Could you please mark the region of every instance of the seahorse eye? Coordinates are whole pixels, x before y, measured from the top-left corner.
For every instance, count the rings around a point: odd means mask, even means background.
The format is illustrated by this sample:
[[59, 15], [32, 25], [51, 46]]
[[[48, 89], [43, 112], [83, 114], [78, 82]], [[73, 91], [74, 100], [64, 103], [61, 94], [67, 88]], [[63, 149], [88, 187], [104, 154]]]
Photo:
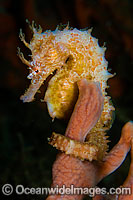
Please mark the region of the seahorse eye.
[[70, 60], [70, 56], [68, 56], [65, 62], [66, 63]]

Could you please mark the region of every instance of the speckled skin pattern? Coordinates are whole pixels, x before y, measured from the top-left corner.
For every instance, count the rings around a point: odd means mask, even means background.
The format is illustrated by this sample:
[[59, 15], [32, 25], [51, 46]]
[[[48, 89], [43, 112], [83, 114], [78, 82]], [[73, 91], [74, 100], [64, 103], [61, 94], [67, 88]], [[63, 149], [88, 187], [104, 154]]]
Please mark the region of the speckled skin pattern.
[[71, 108], [77, 92], [76, 82], [84, 78], [90, 81], [99, 82], [101, 87], [102, 93], [104, 97], [104, 106], [102, 114], [94, 129], [95, 130], [102, 129], [102, 130], [110, 127], [111, 116], [112, 110], [114, 110], [113, 106], [109, 102], [109, 98], [104, 90], [107, 88], [107, 79], [113, 76], [107, 71], [107, 62], [104, 56], [106, 47], [100, 47], [96, 38], [92, 37], [91, 33], [91, 29], [84, 31], [67, 27], [61, 31], [57, 28], [54, 32], [49, 30], [42, 33], [41, 27], [39, 30], [35, 29], [34, 24], [32, 24], [31, 28], [33, 32], [33, 37], [30, 44], [26, 43], [24, 36], [21, 31], [20, 37], [26, 46], [30, 49], [32, 53], [30, 62], [23, 58], [25, 57], [23, 55], [19, 50], [19, 55], [22, 61], [29, 66], [30, 73], [27, 78], [31, 79], [31, 84], [25, 93], [21, 98], [25, 102], [29, 102], [33, 100], [35, 94], [39, 89], [43, 82], [48, 76], [54, 72], [56, 72], [49, 82], [49, 84], [45, 96], [44, 100], [47, 102], [49, 113], [52, 118], [64, 118], [66, 114]]
[[99, 83], [99, 87], [101, 88], [101, 92], [104, 99], [103, 107], [102, 112], [100, 116], [94, 126], [89, 129], [85, 136], [86, 137], [86, 141], [93, 145], [97, 146], [99, 152], [101, 150], [101, 155], [98, 159], [102, 159], [108, 148], [106, 138], [105, 136], [106, 132], [110, 127], [112, 120], [112, 112], [114, 108], [109, 101], [110, 97], [106, 94], [105, 90], [107, 87], [107, 79], [113, 76], [107, 71], [107, 62], [104, 56], [105, 52], [105, 48], [98, 45], [98, 40], [91, 35], [91, 29], [84, 31], [67, 27], [61, 31], [58, 28], [54, 31], [46, 31], [42, 33], [42, 29], [40, 28], [37, 30], [34, 26], [34, 24], [32, 24], [31, 28], [33, 32], [33, 37], [29, 45], [24, 39], [24, 35], [20, 31], [20, 37], [26, 46], [30, 49], [32, 53], [31, 57], [31, 61], [27, 61], [19, 49], [19, 56], [24, 63], [29, 66], [30, 73], [27, 78], [31, 79], [31, 84], [23, 96], [22, 94], [21, 98], [24, 102], [29, 102], [33, 100], [35, 94], [46, 79], [50, 74], [55, 73], [55, 74], [50, 80], [45, 95], [44, 99], [47, 103], [49, 113], [52, 118], [65, 118], [68, 114], [70, 110], [72, 110], [78, 93], [77, 82], [83, 79], [85, 79], [90, 82], [95, 82]]

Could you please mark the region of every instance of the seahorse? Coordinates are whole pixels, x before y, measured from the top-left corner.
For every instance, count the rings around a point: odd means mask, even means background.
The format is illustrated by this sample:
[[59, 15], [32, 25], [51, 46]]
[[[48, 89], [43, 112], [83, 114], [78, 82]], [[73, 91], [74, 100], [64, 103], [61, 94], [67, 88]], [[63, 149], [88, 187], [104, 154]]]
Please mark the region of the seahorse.
[[29, 102], [33, 101], [36, 93], [40, 87], [49, 75], [54, 74], [48, 83], [48, 87], [45, 94], [44, 100], [47, 104], [49, 113], [52, 118], [64, 118], [73, 107], [75, 101], [77, 96], [78, 91], [76, 83], [81, 79], [85, 79], [89, 81], [99, 82], [104, 100], [104, 105], [102, 113], [100, 118], [96, 124], [89, 132], [85, 140], [88, 141], [92, 144], [98, 146], [100, 153], [101, 151], [99, 158], [102, 158], [106, 152], [108, 148], [106, 137], [105, 136], [106, 132], [110, 127], [112, 119], [112, 113], [114, 108], [110, 101], [110, 97], [107, 96], [106, 89], [108, 88], [107, 84], [107, 80], [113, 76], [107, 71], [108, 63], [105, 58], [105, 47], [100, 47], [96, 38], [91, 35], [92, 29], [84, 30], [80, 30], [66, 26], [62, 31], [58, 25], [54, 32], [49, 30], [43, 32], [41, 27], [35, 29], [34, 21], [30, 27], [33, 32], [33, 37], [29, 44], [25, 41], [25, 37], [21, 30], [20, 34], [20, 38], [26, 46], [30, 49], [32, 53], [31, 60], [27, 61], [19, 50], [18, 54], [20, 58], [24, 64], [28, 65], [30, 72], [27, 79], [31, 79], [31, 84], [25, 93], [19, 98], [25, 102]]

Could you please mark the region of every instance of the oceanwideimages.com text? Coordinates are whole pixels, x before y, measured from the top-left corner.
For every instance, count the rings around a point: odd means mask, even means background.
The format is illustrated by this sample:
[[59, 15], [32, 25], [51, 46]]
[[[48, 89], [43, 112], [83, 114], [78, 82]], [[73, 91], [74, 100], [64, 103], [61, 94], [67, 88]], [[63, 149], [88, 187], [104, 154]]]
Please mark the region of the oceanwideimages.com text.
[[108, 189], [104, 187], [102, 188], [96, 187], [86, 188], [88, 187], [83, 188], [79, 187], [74, 187], [76, 186], [72, 185], [70, 187], [66, 187], [64, 184], [62, 187], [57, 186], [53, 188], [43, 188], [39, 187], [35, 188], [31, 187], [25, 187], [22, 185], [17, 185], [14, 189], [13, 186], [9, 184], [4, 184], [2, 188], [2, 193], [5, 195], [10, 195], [14, 192], [19, 195], [25, 194], [26, 195], [62, 195], [90, 195], [88, 196], [93, 197], [96, 195], [100, 195], [98, 194], [105, 195], [109, 194], [112, 195], [131, 195], [131, 188], [122, 188], [124, 187], [113, 188], [113, 187], [109, 189], [109, 191], [106, 190]]

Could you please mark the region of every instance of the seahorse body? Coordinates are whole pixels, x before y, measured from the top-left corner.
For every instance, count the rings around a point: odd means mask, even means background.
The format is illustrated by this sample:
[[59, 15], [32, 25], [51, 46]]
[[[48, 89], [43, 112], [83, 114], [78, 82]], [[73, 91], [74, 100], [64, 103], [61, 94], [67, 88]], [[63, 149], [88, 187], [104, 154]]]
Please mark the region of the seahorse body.
[[102, 93], [104, 97], [104, 108], [100, 119], [90, 133], [100, 133], [100, 138], [102, 132], [104, 138], [104, 130], [109, 128], [112, 117], [111, 116], [112, 112], [114, 108], [109, 101], [110, 97], [106, 95], [107, 81], [112, 75], [107, 70], [107, 62], [104, 56], [106, 48], [100, 47], [97, 39], [91, 36], [91, 29], [85, 31], [76, 29], [68, 28], [68, 25], [64, 30], [59, 30], [58, 28], [54, 31], [46, 31], [42, 33], [41, 29], [37, 30], [32, 24], [33, 37], [30, 44], [26, 44], [23, 33], [20, 34], [20, 38], [31, 51], [32, 53], [31, 61], [24, 60], [23, 54], [19, 52], [19, 55], [22, 61], [29, 66], [30, 72], [28, 78], [31, 79], [31, 85], [25, 93], [21, 98], [24, 102], [29, 102], [33, 100], [35, 94], [39, 89], [43, 82], [49, 75], [55, 72], [55, 74], [49, 82], [47, 90], [44, 99], [47, 103], [49, 113], [52, 118], [64, 118], [68, 110], [70, 110], [76, 97], [77, 89], [76, 82], [84, 78], [90, 81], [100, 82]]

